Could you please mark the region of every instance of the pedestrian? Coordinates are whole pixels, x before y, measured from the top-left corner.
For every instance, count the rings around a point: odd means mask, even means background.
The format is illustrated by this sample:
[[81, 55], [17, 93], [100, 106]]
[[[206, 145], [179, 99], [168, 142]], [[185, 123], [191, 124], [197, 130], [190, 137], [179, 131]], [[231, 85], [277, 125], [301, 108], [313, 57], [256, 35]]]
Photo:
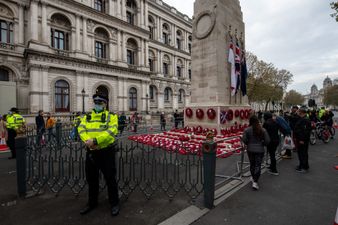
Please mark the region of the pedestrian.
[[250, 163], [250, 170], [252, 177], [252, 187], [255, 191], [259, 189], [258, 182], [261, 172], [261, 166], [263, 159], [265, 150], [264, 146], [268, 145], [270, 141], [270, 138], [267, 132], [261, 125], [259, 120], [257, 116], [254, 115], [249, 118], [249, 127], [245, 129], [242, 138], [243, 142], [246, 146], [249, 159]]
[[137, 129], [139, 122], [139, 117], [137, 112], [136, 111], [133, 115], [132, 120], [133, 124], [134, 132], [137, 133]]
[[165, 129], [166, 125], [166, 120], [164, 112], [162, 112], [160, 116], [160, 127], [161, 131], [166, 131], [166, 127]]
[[[299, 107], [295, 105], [295, 106], [292, 107], [291, 112], [288, 118], [289, 124], [292, 132], [291, 134], [292, 139], [293, 137], [293, 136], [295, 125], [299, 119], [297, 112], [299, 108]], [[284, 155], [282, 155], [282, 158], [285, 159], [292, 159], [292, 150], [290, 149], [286, 149]]]
[[35, 118], [37, 134], [37, 140], [36, 144], [38, 145], [43, 144], [44, 140], [44, 135], [43, 137], [45, 130], [45, 122], [43, 117], [44, 113], [43, 115], [43, 110], [39, 110], [38, 113], [38, 114]]
[[298, 111], [299, 118], [294, 128], [294, 136], [295, 144], [298, 154], [299, 164], [296, 168], [297, 173], [298, 172], [307, 172], [309, 168], [308, 157], [308, 150], [310, 138], [311, 130], [311, 124], [310, 120], [306, 117], [306, 109], [302, 108], [301, 107]]
[[8, 133], [8, 139], [7, 144], [11, 151], [11, 157], [9, 157], [9, 159], [13, 159], [16, 158], [15, 139], [15, 138], [18, 134], [22, 134], [24, 131], [25, 123], [25, 119], [19, 114], [19, 110], [17, 108], [13, 107], [14, 108], [11, 108], [6, 118], [7, 121], [6, 126]]
[[277, 122], [273, 119], [273, 115], [269, 112], [265, 112], [267, 113], [264, 113], [264, 121], [263, 128], [266, 129], [267, 133], [268, 133], [270, 138], [270, 142], [267, 146], [267, 151], [270, 157], [270, 165], [268, 169], [268, 173], [278, 176], [279, 174], [277, 169], [276, 160], [276, 152], [277, 148], [279, 145], [280, 141], [280, 137], [278, 132], [280, 128]]
[[5, 141], [7, 138], [6, 122], [5, 121], [2, 115], [0, 115], [0, 145], [2, 145], [6, 143]]
[[178, 127], [179, 119], [179, 114], [177, 109], [174, 114], [174, 119], [175, 129], [179, 128]]
[[263, 114], [263, 113], [260, 109], [257, 113], [258, 118], [260, 122], [262, 122]]
[[72, 139], [76, 141], [78, 140], [78, 128], [80, 124], [82, 119], [81, 117], [81, 113], [79, 112], [78, 111], [75, 115], [75, 117], [73, 121], [73, 129], [71, 135]]
[[126, 126], [126, 117], [124, 112], [122, 112], [118, 119], [118, 129], [121, 137], [122, 135], [122, 134], [124, 130], [124, 129]]
[[99, 191], [99, 171], [101, 171], [105, 180], [107, 186], [109, 201], [111, 208], [110, 212], [112, 216], [117, 216], [120, 210], [119, 206], [118, 185], [116, 179], [116, 173], [115, 156], [116, 150], [115, 137], [118, 133], [118, 116], [114, 114], [109, 113], [106, 108], [107, 106], [108, 100], [107, 96], [96, 94], [93, 97], [94, 105], [94, 109], [83, 118], [78, 128], [80, 138], [85, 143], [87, 152], [85, 164], [86, 178], [88, 185], [88, 203], [80, 212], [81, 216], [90, 212], [97, 207]]
[[51, 139], [51, 136], [53, 136], [53, 130], [56, 122], [54, 118], [53, 118], [49, 112], [47, 113], [46, 128], [48, 132], [48, 141], [52, 140]]

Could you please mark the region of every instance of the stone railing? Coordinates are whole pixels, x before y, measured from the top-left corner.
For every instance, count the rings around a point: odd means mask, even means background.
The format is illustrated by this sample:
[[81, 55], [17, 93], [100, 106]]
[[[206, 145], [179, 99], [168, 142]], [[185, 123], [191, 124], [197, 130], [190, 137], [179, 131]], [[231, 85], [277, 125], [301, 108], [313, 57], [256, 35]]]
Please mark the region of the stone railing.
[[14, 45], [10, 43], [8, 43], [0, 42], [0, 48], [5, 49], [11, 50], [15, 50], [15, 45]]

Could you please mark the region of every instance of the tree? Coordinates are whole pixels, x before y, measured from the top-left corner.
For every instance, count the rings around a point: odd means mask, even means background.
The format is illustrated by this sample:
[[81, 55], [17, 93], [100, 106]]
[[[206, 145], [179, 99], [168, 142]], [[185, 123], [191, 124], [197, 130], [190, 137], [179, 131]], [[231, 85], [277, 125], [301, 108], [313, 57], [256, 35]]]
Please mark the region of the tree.
[[294, 90], [291, 90], [287, 93], [286, 94], [284, 98], [284, 102], [287, 107], [291, 107], [293, 105], [301, 105], [303, 104], [305, 100], [303, 96], [301, 96], [303, 95]]
[[291, 83], [293, 75], [289, 71], [285, 70], [279, 70], [271, 63], [267, 63], [261, 60], [259, 60], [257, 56], [249, 52], [248, 51], [246, 56], [248, 69], [248, 79], [247, 83], [248, 89], [248, 97], [250, 102], [265, 102], [266, 106], [265, 110], [267, 110], [268, 104], [272, 101], [276, 102], [282, 100], [283, 94], [289, 84]]
[[331, 2], [330, 4], [332, 9], [336, 11], [330, 15], [335, 18], [338, 23], [338, 1], [336, 2]]
[[333, 85], [335, 86], [330, 87], [326, 90], [324, 94], [324, 98], [323, 101], [325, 105], [330, 106], [328, 105], [334, 106], [338, 106], [338, 85]]

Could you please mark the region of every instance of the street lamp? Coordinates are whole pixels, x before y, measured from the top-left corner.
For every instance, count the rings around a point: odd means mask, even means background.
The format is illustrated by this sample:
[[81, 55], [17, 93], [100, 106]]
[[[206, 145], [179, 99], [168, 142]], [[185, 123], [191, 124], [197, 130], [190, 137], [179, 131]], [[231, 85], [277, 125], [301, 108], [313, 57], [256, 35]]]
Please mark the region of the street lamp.
[[148, 100], [149, 95], [147, 93], [146, 96], [146, 114], [150, 113], [148, 111], [148, 102], [149, 98]]
[[82, 107], [82, 112], [84, 115], [85, 111], [85, 92], [84, 87], [81, 92], [82, 96], [82, 104], [83, 102]]

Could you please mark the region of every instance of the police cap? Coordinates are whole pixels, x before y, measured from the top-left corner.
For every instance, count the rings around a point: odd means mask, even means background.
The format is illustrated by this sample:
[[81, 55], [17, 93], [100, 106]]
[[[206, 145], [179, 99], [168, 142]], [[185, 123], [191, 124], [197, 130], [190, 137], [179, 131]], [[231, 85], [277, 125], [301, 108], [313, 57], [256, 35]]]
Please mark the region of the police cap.
[[96, 101], [99, 102], [103, 102], [107, 103], [108, 101], [108, 97], [104, 95], [100, 94], [94, 94], [93, 97], [93, 101], [96, 102]]

